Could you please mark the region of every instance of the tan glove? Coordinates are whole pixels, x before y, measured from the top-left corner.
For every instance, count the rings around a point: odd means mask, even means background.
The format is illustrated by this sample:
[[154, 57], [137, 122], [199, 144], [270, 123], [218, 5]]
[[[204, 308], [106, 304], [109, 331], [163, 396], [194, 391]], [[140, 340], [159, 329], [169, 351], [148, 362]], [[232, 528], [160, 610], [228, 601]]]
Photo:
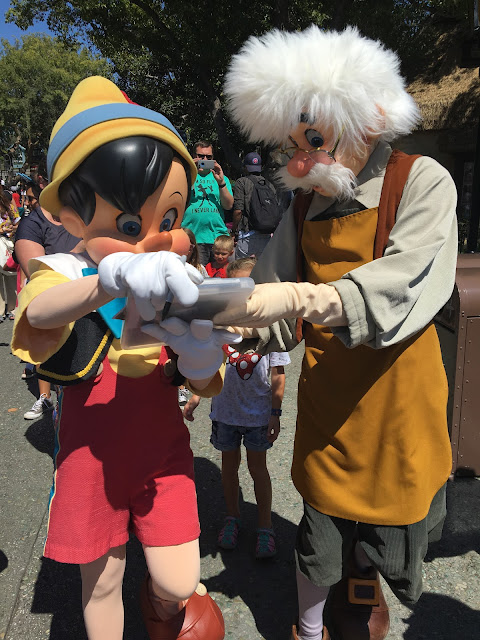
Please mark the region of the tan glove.
[[[223, 324], [218, 327], [224, 327], [225, 329], [233, 334], [237, 334], [241, 335], [243, 339], [247, 339], [258, 338], [259, 334], [256, 328], [252, 328], [246, 327], [224, 326]], [[214, 326], [216, 329], [215, 323]]]
[[294, 318], [302, 318], [312, 323], [330, 326], [346, 326], [347, 322], [341, 299], [336, 289], [332, 285], [321, 284], [282, 282], [284, 283], [269, 283], [257, 285], [248, 300], [244, 303], [227, 311], [219, 312], [213, 319], [214, 325], [230, 325], [242, 327], [266, 327], [281, 319]]

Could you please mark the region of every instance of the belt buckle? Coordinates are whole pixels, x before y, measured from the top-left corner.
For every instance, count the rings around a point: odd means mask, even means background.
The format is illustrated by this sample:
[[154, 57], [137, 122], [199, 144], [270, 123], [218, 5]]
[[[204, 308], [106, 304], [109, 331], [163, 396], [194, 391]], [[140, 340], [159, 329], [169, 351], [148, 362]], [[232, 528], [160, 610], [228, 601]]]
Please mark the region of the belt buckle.
[[[374, 580], [360, 579], [352, 577], [349, 577], [348, 582], [348, 601], [353, 604], [359, 604], [377, 606], [379, 605], [379, 583], [378, 578]], [[365, 596], [362, 596], [362, 592], [365, 588]]]

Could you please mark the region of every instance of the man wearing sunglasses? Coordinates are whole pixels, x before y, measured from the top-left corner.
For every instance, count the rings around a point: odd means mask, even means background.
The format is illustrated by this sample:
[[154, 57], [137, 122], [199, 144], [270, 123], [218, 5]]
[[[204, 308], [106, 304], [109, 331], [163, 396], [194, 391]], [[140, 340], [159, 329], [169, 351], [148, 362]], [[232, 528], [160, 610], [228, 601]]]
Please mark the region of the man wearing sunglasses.
[[[420, 119], [419, 109], [406, 91], [397, 56], [379, 43], [362, 37], [355, 28], [330, 33], [313, 26], [303, 33], [271, 32], [260, 38], [252, 37], [232, 61], [224, 87], [233, 118], [252, 142], [277, 147], [278, 172], [285, 186], [298, 193], [251, 274], [258, 284], [244, 306], [215, 316], [214, 323], [244, 327], [244, 335], [254, 338], [247, 345], [261, 352], [290, 350], [304, 337], [305, 352], [298, 392], [298, 412], [291, 478], [304, 501], [304, 515], [297, 534], [296, 553], [299, 619], [292, 631], [293, 640], [328, 640], [330, 630], [340, 640], [384, 640], [389, 630], [389, 614], [377, 576], [381, 573], [397, 597], [406, 604], [417, 602], [422, 590], [422, 562], [429, 542], [439, 535], [445, 515], [445, 483], [451, 471], [451, 456], [446, 417], [447, 385], [433, 318], [450, 297], [454, 283], [457, 252], [456, 188], [447, 170], [427, 156], [410, 156], [392, 151], [390, 140], [410, 134]], [[323, 609], [331, 587], [329, 626], [323, 625]]]
[[189, 206], [186, 210], [183, 218], [182, 227], [189, 227], [195, 235], [201, 264], [206, 265], [210, 260], [210, 254], [215, 238], [221, 235], [230, 235], [224, 220], [224, 212], [230, 210], [233, 206], [233, 192], [229, 179], [224, 175], [221, 165], [214, 159], [212, 142], [200, 139], [195, 145], [195, 150], [192, 156], [197, 166], [198, 172], [195, 182], [192, 186]]

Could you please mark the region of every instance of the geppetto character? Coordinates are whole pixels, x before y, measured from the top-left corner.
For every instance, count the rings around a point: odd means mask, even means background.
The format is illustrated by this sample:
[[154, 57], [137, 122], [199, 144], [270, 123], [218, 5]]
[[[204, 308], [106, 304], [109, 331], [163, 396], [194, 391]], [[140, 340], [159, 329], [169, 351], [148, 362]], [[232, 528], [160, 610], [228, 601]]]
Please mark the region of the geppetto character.
[[332, 594], [329, 625], [340, 640], [384, 639], [389, 629], [389, 614], [377, 579], [379, 571], [402, 603], [415, 603], [422, 591], [422, 563], [429, 541], [441, 531], [445, 512], [445, 483], [451, 471], [451, 455], [446, 418], [447, 384], [433, 317], [449, 298], [454, 284], [457, 252], [456, 189], [448, 171], [431, 158], [392, 152], [389, 142], [412, 131], [420, 116], [400, 74], [398, 57], [377, 42], [362, 37], [355, 28], [328, 32], [314, 26], [301, 33], [272, 32], [260, 38], [251, 37], [234, 58], [226, 77], [225, 89], [233, 117], [252, 141], [279, 146], [278, 155], [284, 166], [278, 170], [286, 187], [300, 190], [251, 274], [258, 285], [245, 305], [214, 317], [214, 323], [255, 328], [243, 333], [256, 337], [251, 347], [260, 352], [290, 350], [304, 337], [305, 351], [298, 393], [298, 415], [292, 467], [293, 482], [304, 499], [304, 515], [299, 528], [296, 548], [299, 624], [292, 637], [313, 640], [330, 637], [322, 616], [329, 588], [337, 584]]
[[[85, 624], [89, 640], [120, 640], [123, 636], [122, 582], [125, 565], [125, 545], [132, 530], [143, 546], [148, 572], [142, 591], [142, 605], [146, 626], [152, 640], [168, 637], [219, 639], [225, 637], [222, 614], [199, 581], [199, 524], [189, 435], [178, 406], [177, 390], [164, 366], [170, 359], [164, 346], [122, 351], [119, 341], [121, 322], [114, 317], [125, 302], [117, 299], [130, 294], [144, 320], [152, 320], [170, 291], [184, 304], [195, 304], [202, 275], [190, 265], [184, 265], [179, 255], [187, 253], [191, 242], [180, 226], [196, 168], [179, 135], [165, 116], [130, 102], [112, 82], [97, 76], [80, 82], [53, 130], [48, 156], [50, 184], [42, 191], [41, 202], [74, 235], [83, 240], [83, 253], [43, 256], [30, 261], [31, 280], [21, 293], [12, 342], [12, 352], [37, 366], [39, 374], [61, 386], [55, 425], [56, 435], [55, 468], [44, 555], [57, 561], [80, 564]], [[163, 324], [165, 341], [171, 340], [178, 357], [178, 370], [201, 395], [211, 396], [221, 389], [220, 367], [227, 332], [212, 329], [211, 323], [193, 321], [190, 326], [172, 317]]]

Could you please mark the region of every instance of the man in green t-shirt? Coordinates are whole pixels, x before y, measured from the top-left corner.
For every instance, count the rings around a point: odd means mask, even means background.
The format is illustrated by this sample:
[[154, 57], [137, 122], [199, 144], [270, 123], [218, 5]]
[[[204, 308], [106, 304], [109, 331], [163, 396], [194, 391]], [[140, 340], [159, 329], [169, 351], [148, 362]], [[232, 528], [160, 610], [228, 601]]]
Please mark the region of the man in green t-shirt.
[[[224, 211], [230, 210], [233, 206], [233, 192], [229, 179], [225, 176], [221, 167], [213, 158], [213, 146], [211, 142], [204, 140], [199, 140], [195, 145], [193, 158], [199, 170], [196, 180], [192, 187], [190, 203], [184, 214], [182, 226], [190, 228], [195, 235], [197, 243], [200, 261], [205, 266], [210, 260], [210, 252], [216, 237], [220, 235], [228, 235], [229, 233], [224, 221]], [[213, 169], [202, 169], [199, 165], [200, 160], [214, 160]]]

